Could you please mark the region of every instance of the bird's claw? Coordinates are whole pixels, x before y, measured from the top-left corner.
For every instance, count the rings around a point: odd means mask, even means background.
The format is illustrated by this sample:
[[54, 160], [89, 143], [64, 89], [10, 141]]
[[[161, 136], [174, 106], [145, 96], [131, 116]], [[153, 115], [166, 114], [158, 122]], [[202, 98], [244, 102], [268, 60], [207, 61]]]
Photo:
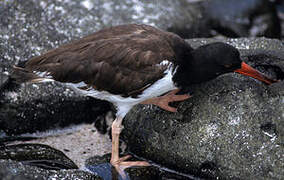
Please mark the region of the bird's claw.
[[186, 94], [181, 95], [177, 95], [175, 94], [179, 92], [179, 89], [176, 89], [162, 96], [146, 100], [147, 101], [141, 102], [144, 104], [152, 104], [156, 105], [165, 110], [172, 112], [177, 112], [177, 109], [173, 107], [169, 106], [169, 104], [170, 102], [181, 101], [185, 100], [191, 97], [190, 95]]
[[125, 161], [133, 156], [129, 155], [125, 155], [127, 156], [124, 156], [120, 158], [116, 161], [111, 161], [111, 163], [118, 173], [124, 178], [126, 176], [124, 171], [126, 168], [133, 167], [138, 167], [145, 166], [143, 167], [150, 166], [150, 164], [148, 162], [144, 161]]

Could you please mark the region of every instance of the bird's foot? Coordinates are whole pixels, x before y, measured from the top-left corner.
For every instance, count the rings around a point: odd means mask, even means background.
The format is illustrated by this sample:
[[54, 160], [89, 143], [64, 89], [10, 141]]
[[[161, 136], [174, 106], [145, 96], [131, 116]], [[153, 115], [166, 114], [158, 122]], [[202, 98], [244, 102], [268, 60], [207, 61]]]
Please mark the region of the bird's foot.
[[124, 179], [126, 176], [124, 172], [124, 169], [131, 167], [144, 166], [150, 166], [150, 164], [148, 162], [144, 161], [125, 161], [130, 158], [132, 157], [129, 155], [119, 158], [119, 137], [121, 132], [123, 128], [122, 124], [121, 126], [122, 121], [122, 117], [117, 117], [113, 123], [112, 126], [112, 153], [110, 163], [114, 166], [116, 170], [121, 176]]
[[116, 170], [122, 177], [123, 179], [126, 176], [124, 171], [126, 168], [133, 167], [146, 167], [151, 165], [148, 162], [144, 161], [125, 161], [130, 158], [131, 158], [131, 155], [127, 155], [122, 157], [117, 160], [111, 160], [110, 162]]
[[142, 102], [141, 104], [152, 104], [156, 105], [165, 110], [172, 112], [177, 112], [177, 109], [173, 107], [169, 106], [169, 104], [170, 102], [181, 101], [185, 100], [191, 97], [190, 95], [186, 94], [180, 95], [176, 95], [177, 92], [179, 92], [179, 89], [175, 89], [164, 95], [159, 97], [152, 98]]

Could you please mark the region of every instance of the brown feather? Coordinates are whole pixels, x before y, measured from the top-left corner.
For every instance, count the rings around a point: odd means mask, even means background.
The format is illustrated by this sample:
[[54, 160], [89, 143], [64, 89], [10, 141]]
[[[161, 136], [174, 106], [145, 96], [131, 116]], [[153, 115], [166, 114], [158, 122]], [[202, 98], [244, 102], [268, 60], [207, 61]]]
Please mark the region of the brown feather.
[[49, 72], [55, 81], [77, 83], [82, 81], [91, 86], [95, 86], [99, 90], [104, 90], [114, 94], [120, 94], [126, 96], [136, 96], [149, 86], [164, 76], [165, 66], [157, 66], [161, 61], [166, 60], [176, 63], [179, 59], [176, 52], [176, 44], [183, 44], [187, 46], [183, 39], [171, 33], [165, 32], [150, 26], [144, 25], [122, 25], [102, 30], [71, 43], [61, 46], [42, 55], [31, 59], [25, 65], [25, 70], [34, 71]]

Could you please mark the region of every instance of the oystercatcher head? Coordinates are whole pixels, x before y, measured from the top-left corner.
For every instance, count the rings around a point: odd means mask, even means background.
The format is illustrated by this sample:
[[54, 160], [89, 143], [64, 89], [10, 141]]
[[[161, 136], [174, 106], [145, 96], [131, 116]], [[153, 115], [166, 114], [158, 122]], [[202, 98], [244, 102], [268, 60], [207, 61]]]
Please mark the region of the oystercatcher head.
[[240, 60], [240, 55], [237, 49], [230, 45], [223, 43], [214, 43], [202, 46], [194, 50], [188, 43], [178, 36], [172, 33], [166, 32], [147, 25], [140, 25], [130, 24], [104, 29], [74, 42], [61, 46], [42, 55], [31, 59], [25, 63], [24, 67], [15, 67], [11, 77], [20, 82], [35, 82], [58, 81], [69, 85], [85, 95], [109, 101], [114, 104], [117, 110], [116, 117], [112, 125], [112, 152], [111, 163], [121, 174], [123, 169], [132, 166], [145, 166], [150, 165], [146, 162], [134, 162], [126, 161], [130, 156], [119, 158], [118, 148], [119, 140], [119, 135], [122, 129], [121, 123], [123, 118], [130, 109], [135, 105], [140, 103], [145, 104], [154, 104], [164, 109], [172, 112], [176, 112], [175, 108], [169, 106], [168, 103], [174, 101], [181, 101], [189, 98], [189, 95], [177, 95], [178, 89], [193, 84], [204, 82], [213, 79], [222, 74], [232, 72], [237, 72], [257, 79], [267, 84], [275, 82], [266, 77], [245, 63]]
[[248, 76], [252, 77], [261, 81], [267, 84], [271, 84], [275, 81], [268, 78], [241, 60], [239, 51], [234, 47], [228, 44], [220, 42], [216, 42], [202, 46], [192, 51], [191, 54], [192, 58], [188, 61], [184, 61], [182, 65], [177, 69], [177, 73], [179, 73], [182, 75], [177, 75], [173, 77], [174, 81], [179, 84], [179, 87], [186, 86], [190, 86], [191, 84], [195, 84], [207, 81], [215, 78], [218, 76], [226, 73], [235, 72]]

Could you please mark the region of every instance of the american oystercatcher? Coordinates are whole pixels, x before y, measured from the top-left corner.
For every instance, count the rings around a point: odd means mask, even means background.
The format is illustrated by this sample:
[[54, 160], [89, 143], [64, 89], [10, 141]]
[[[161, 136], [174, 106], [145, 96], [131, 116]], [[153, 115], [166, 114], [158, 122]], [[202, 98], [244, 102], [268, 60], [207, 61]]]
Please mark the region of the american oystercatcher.
[[190, 96], [186, 94], [180, 95], [176, 94], [180, 88], [210, 80], [225, 73], [236, 72], [255, 78], [267, 84], [276, 82], [266, 77], [245, 63], [240, 60], [240, 55], [237, 49], [227, 44], [218, 42], [202, 46], [194, 50], [185, 40], [172, 33], [163, 31], [147, 25], [140, 25], [132, 24], [130, 25], [122, 25], [101, 30], [95, 33], [73, 42], [49, 51], [41, 56], [35, 57], [27, 61], [23, 67], [19, 67], [15, 66], [12, 76], [18, 83], [27, 82], [35, 83], [39, 82], [56, 81], [68, 84], [87, 96], [110, 101], [117, 108], [116, 117], [112, 125], [112, 149], [111, 164], [120, 172], [125, 168], [132, 166], [148, 166], [149, 163], [142, 161], [125, 161], [131, 156], [119, 157], [119, 136], [122, 129], [122, 121], [124, 117], [131, 108], [137, 104], [154, 104], [168, 111], [177, 112], [176, 108], [170, 107], [168, 102], [187, 100]]

